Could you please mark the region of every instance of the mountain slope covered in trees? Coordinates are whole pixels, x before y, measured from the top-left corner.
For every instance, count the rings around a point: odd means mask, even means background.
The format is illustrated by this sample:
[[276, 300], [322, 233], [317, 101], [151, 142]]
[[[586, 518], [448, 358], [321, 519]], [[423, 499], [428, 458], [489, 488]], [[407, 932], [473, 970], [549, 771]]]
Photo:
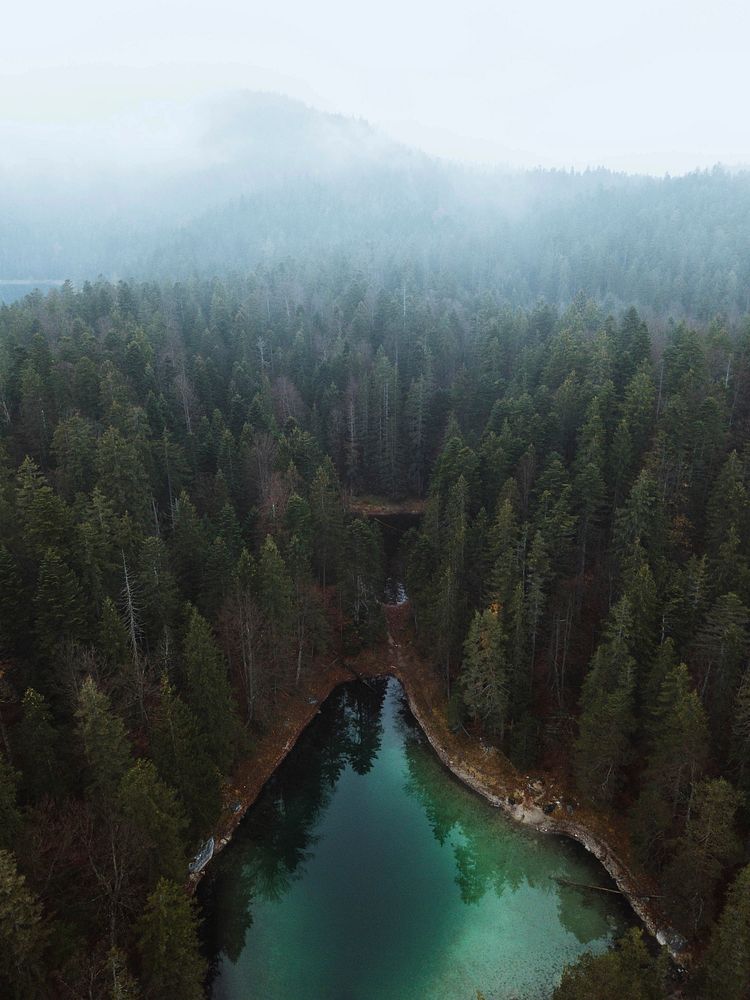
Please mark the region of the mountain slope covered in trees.
[[[335, 269], [345, 258], [379, 285], [383, 275], [411, 263], [429, 285], [457, 286], [497, 297], [509, 307], [533, 308], [540, 299], [565, 309], [580, 292], [614, 312], [634, 304], [647, 319], [685, 319], [704, 324], [721, 312], [734, 321], [750, 309], [750, 174], [717, 169], [678, 177], [637, 177], [597, 169], [583, 172], [485, 170], [433, 159], [397, 144], [365, 122], [323, 113], [275, 94], [239, 93], [206, 104], [163, 107], [143, 121], [120, 123], [119, 131], [80, 136], [81, 148], [57, 170], [18, 172], [6, 166], [0, 189], [0, 279], [71, 279], [77, 282], [96, 277], [172, 280], [229, 275], [262, 265], [272, 270], [289, 259], [315, 260]], [[41, 136], [47, 160], [54, 160], [56, 136]], [[140, 159], [165, 145], [162, 159], [144, 166]], [[111, 162], [101, 154], [110, 142], [123, 152]]]

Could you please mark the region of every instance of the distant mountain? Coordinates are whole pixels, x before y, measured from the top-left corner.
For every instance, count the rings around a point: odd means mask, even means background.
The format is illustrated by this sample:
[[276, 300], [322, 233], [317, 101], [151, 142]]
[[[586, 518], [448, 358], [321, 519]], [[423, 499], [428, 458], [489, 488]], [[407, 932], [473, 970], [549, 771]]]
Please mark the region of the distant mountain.
[[432, 158], [396, 143], [362, 120], [322, 112], [280, 95], [244, 92], [196, 104], [158, 107], [74, 138], [81, 146], [58, 173], [51, 157], [33, 172], [7, 169], [0, 179], [0, 279], [123, 277], [181, 279], [196, 274], [244, 273], [293, 258], [310, 267], [345, 256], [361, 269], [407, 268], [426, 284], [459, 280], [511, 306], [528, 306], [542, 299], [562, 307], [580, 292], [614, 311], [634, 303], [650, 318], [706, 319], [720, 312], [731, 318], [750, 312], [750, 173], [717, 170], [673, 178], [634, 177], [602, 170], [514, 172], [468, 168]]
[[[139, 115], [72, 130], [72, 135], [40, 126], [33, 134], [0, 128], [0, 140], [21, 147], [11, 159], [15, 166], [0, 167], [0, 209], [4, 222], [0, 235], [0, 278], [52, 276], [74, 277], [124, 273], [148, 258], [150, 250], [169, 241], [171, 231], [234, 199], [265, 191], [286, 192], [297, 183], [337, 184], [345, 177], [387, 164], [388, 170], [409, 170], [429, 159], [394, 142], [362, 120], [320, 112], [300, 102], [277, 94], [242, 92], [193, 104], [156, 106]], [[20, 149], [27, 148], [27, 164]]]

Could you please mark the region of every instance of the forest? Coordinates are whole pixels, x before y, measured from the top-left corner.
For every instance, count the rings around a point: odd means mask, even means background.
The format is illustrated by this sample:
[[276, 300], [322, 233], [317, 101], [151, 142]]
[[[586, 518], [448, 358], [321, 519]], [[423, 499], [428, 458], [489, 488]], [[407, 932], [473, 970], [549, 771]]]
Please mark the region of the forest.
[[[298, 283], [310, 287], [321, 264], [326, 272], [353, 267], [362, 271], [370, 285], [388, 287], [394, 271], [442, 290], [443, 296], [486, 295], [506, 307], [533, 310], [540, 300], [566, 310], [580, 291], [617, 316], [633, 305], [647, 321], [665, 323], [670, 316], [704, 326], [720, 313], [736, 323], [750, 311], [750, 170], [716, 167], [679, 176], [631, 175], [605, 168], [516, 170], [440, 160], [398, 143], [363, 120], [324, 113], [282, 95], [244, 92], [216, 100], [201, 112], [197, 138], [187, 147], [174, 150], [176, 164], [128, 167], [128, 157], [93, 168], [101, 155], [102, 137], [94, 135], [77, 151], [76, 164], [61, 172], [44, 162], [32, 171], [0, 166], [0, 279], [85, 279], [100, 275], [129, 282], [239, 276], [261, 268], [276, 276], [281, 265], [293, 268]], [[141, 132], [118, 137], [130, 153], [143, 152]], [[55, 132], [40, 136], [52, 163], [60, 137]]]
[[[377, 523], [352, 513], [352, 497], [424, 500], [424, 517], [403, 539], [405, 581], [417, 646], [442, 682], [450, 723], [494, 743], [518, 766], [558, 769], [574, 783], [581, 801], [612, 816], [659, 887], [664, 910], [697, 955], [689, 976], [680, 982], [637, 930], [611, 951], [568, 967], [554, 995], [560, 1000], [590, 997], [746, 997], [750, 986], [750, 333], [742, 276], [724, 313], [691, 274], [660, 285], [692, 321], [644, 318], [627, 283], [618, 288], [617, 309], [594, 289], [534, 306], [538, 284], [516, 301], [490, 282], [396, 256], [365, 267], [355, 254], [265, 262], [244, 275], [155, 282], [84, 282], [0, 307], [0, 994], [9, 997], [196, 1000], [205, 994], [199, 906], [185, 890], [188, 862], [227, 808], [226, 781], [274, 720], [281, 697], [334, 654], [350, 656], [383, 639], [384, 544]], [[705, 177], [684, 185], [735, 184]]]

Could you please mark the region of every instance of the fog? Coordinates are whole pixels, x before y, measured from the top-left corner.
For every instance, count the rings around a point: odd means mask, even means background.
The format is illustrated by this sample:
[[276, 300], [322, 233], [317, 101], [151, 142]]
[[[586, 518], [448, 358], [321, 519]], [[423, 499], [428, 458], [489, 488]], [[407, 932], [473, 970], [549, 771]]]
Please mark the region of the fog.
[[[28, 150], [38, 157], [41, 142], [67, 162], [80, 154], [98, 161], [107, 155], [138, 164], [184, 153], [185, 134], [167, 118], [166, 127], [141, 132], [132, 120], [145, 113], [153, 125], [168, 107], [242, 89], [282, 92], [326, 111], [363, 117], [395, 140], [450, 159], [525, 167], [605, 167], [632, 172], [682, 173], [719, 162], [732, 166], [750, 162], [750, 134], [744, 125], [749, 72], [745, 49], [750, 27], [749, 6], [730, 0], [709, 4], [676, 0], [636, 0], [626, 5], [603, 4], [597, 0], [510, 2], [506, 0], [468, 0], [460, 4], [387, 0], [369, 8], [341, 0], [258, 2], [177, 0], [115, 0], [104, 7], [89, 0], [73, 0], [65, 4], [37, 1], [5, 6], [0, 37], [0, 118], [5, 120], [0, 161], [16, 163]], [[132, 126], [120, 134], [142, 139], [129, 143], [116, 131], [123, 122]], [[90, 126], [101, 129], [98, 143]]]
[[303, 267], [343, 257], [372, 276], [392, 267], [420, 269], [425, 282], [458, 278], [513, 305], [531, 305], [540, 298], [564, 306], [580, 291], [614, 308], [635, 300], [650, 315], [695, 315], [721, 309], [734, 316], [746, 310], [750, 200], [750, 134], [744, 126], [743, 100], [748, 88], [744, 41], [750, 18], [744, 7], [722, 1], [711, 8], [637, 1], [615, 12], [593, 2], [516, 4], [469, 1], [459, 7], [386, 1], [370, 11], [343, 2], [259, 4], [220, 0], [209, 8], [195, 2], [112, 2], [104, 20], [100, 6], [77, 0], [64, 6], [36, 2], [4, 11], [0, 49], [0, 281], [25, 291], [22, 281], [107, 278], [171, 280], [272, 267], [291, 261]]

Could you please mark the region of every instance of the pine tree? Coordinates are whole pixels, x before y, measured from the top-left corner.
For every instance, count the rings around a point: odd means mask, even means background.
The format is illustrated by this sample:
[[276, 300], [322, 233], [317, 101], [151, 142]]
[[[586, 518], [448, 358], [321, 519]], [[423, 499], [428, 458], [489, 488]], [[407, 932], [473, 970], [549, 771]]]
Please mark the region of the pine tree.
[[187, 823], [180, 803], [175, 792], [159, 778], [156, 768], [150, 760], [140, 759], [133, 764], [123, 777], [118, 794], [119, 809], [126, 820], [134, 828], [136, 835], [134, 840], [138, 858], [138, 871], [143, 874], [149, 891], [161, 876], [179, 883], [184, 876], [186, 869], [184, 836]]
[[504, 606], [509, 603], [520, 574], [520, 533], [515, 511], [510, 498], [506, 497], [500, 502], [495, 520], [490, 530], [490, 546], [492, 558], [492, 567], [489, 584], [490, 596]]
[[81, 639], [85, 633], [86, 619], [83, 595], [78, 578], [55, 550], [48, 549], [41, 563], [33, 604], [36, 617], [35, 635], [37, 646], [41, 653], [48, 658], [67, 640]]
[[623, 770], [631, 755], [631, 738], [635, 728], [634, 701], [636, 666], [629, 649], [633, 625], [630, 604], [627, 598], [622, 598], [612, 610], [604, 641], [598, 647], [584, 682], [581, 699], [582, 710], [579, 720], [579, 735], [575, 751], [575, 767], [576, 779], [583, 795], [603, 803], [610, 802], [622, 781]]
[[[706, 509], [707, 524], [706, 529], [707, 543], [712, 559], [719, 561], [722, 548], [727, 542], [730, 532], [734, 530], [742, 541], [743, 556], [747, 556], [747, 539], [750, 532], [750, 499], [745, 482], [745, 477], [740, 458], [735, 450], [730, 453], [713, 485]], [[727, 589], [732, 589], [732, 583], [728, 583]]]
[[192, 608], [183, 647], [186, 684], [186, 700], [198, 720], [208, 750], [215, 765], [221, 774], [227, 774], [233, 762], [238, 733], [238, 723], [235, 706], [224, 660], [217, 646], [208, 623], [196, 610]]
[[529, 697], [531, 692], [535, 666], [536, 652], [540, 629], [540, 625], [546, 601], [546, 591], [549, 581], [551, 570], [545, 543], [541, 533], [537, 531], [533, 539], [527, 565], [527, 605], [525, 618], [529, 628], [530, 638], [530, 658], [528, 675]]
[[12, 767], [0, 751], [0, 848], [15, 849], [17, 839], [22, 829], [22, 820], [17, 804], [17, 789], [20, 776]]
[[45, 795], [57, 795], [65, 788], [66, 780], [64, 764], [61, 758], [60, 736], [53, 723], [50, 709], [44, 697], [33, 689], [28, 687], [22, 699], [22, 715], [14, 731], [13, 747], [22, 775], [22, 788], [25, 795], [33, 802]]
[[464, 656], [461, 677], [461, 687], [465, 704], [471, 716], [480, 721], [490, 734], [503, 737], [509, 709], [509, 679], [505, 648], [506, 642], [499, 605], [493, 604], [482, 613], [476, 612], [472, 621], [464, 647]]
[[666, 637], [656, 651], [649, 665], [644, 680], [639, 684], [642, 703], [642, 712], [646, 720], [645, 727], [647, 731], [657, 707], [659, 696], [664, 682], [669, 674], [678, 664], [674, 641], [671, 637]]
[[177, 580], [184, 595], [191, 601], [197, 600], [200, 592], [208, 546], [204, 530], [195, 507], [184, 489], [180, 494], [174, 508], [173, 531], [170, 548], [175, 567]]
[[321, 583], [324, 588], [335, 580], [338, 567], [343, 523], [343, 513], [340, 496], [340, 489], [333, 465], [329, 459], [321, 465], [316, 472], [310, 487], [310, 510], [312, 515], [314, 552]]
[[728, 732], [732, 702], [740, 681], [740, 672], [750, 647], [750, 636], [748, 632], [750, 612], [736, 594], [730, 593], [719, 597], [710, 610], [696, 640], [696, 651], [702, 667], [701, 692], [706, 704], [716, 735]]
[[165, 628], [174, 622], [177, 612], [179, 601], [177, 586], [174, 575], [169, 566], [167, 548], [163, 540], [157, 537], [148, 537], [143, 540], [138, 555], [135, 578], [135, 587], [137, 591], [141, 608], [142, 627], [147, 641], [153, 643], [163, 634]]
[[381, 599], [384, 583], [381, 565], [382, 538], [376, 525], [367, 523], [364, 519], [356, 518], [348, 524], [345, 530], [343, 566], [339, 588], [343, 598], [344, 608], [352, 623], [352, 638], [354, 647], [372, 642], [382, 630], [383, 622]]
[[271, 536], [267, 536], [258, 556], [255, 579], [256, 602], [260, 615], [261, 629], [260, 654], [265, 663], [266, 668], [265, 687], [271, 686], [274, 692], [290, 679], [292, 658], [292, 644], [294, 623], [293, 586], [283, 558]]
[[630, 651], [639, 666], [652, 660], [655, 653], [658, 634], [659, 601], [657, 587], [652, 570], [640, 541], [636, 541], [623, 560], [623, 592], [629, 603], [633, 621], [637, 623], [630, 640]]
[[0, 655], [21, 652], [28, 643], [29, 633], [29, 592], [23, 581], [18, 563], [5, 546], [0, 545]]
[[651, 750], [641, 781], [642, 790], [634, 811], [634, 831], [641, 855], [651, 867], [663, 860], [671, 829], [684, 820], [696, 784], [703, 775], [709, 748], [709, 734], [705, 712], [698, 696], [692, 687], [687, 667], [682, 663], [672, 669], [664, 680], [649, 728]]
[[719, 997], [723, 1000], [745, 1000], [750, 990], [750, 865], [745, 865], [729, 888], [722, 912], [712, 931], [709, 945], [702, 963], [702, 985], [701, 996], [708, 1000]]
[[97, 649], [110, 673], [116, 673], [129, 659], [130, 653], [127, 633], [119, 613], [113, 601], [107, 597], [104, 601], [98, 628]]
[[750, 668], [746, 668], [735, 702], [733, 711], [732, 734], [730, 753], [730, 762], [739, 788], [744, 792], [750, 791]]
[[633, 707], [633, 680], [626, 677], [612, 692], [598, 691], [594, 693], [579, 720], [579, 736], [576, 744], [575, 771], [577, 784], [583, 794], [591, 799], [605, 804], [611, 801], [622, 782], [622, 772], [630, 757], [630, 738], [634, 728]]
[[16, 502], [24, 546], [33, 559], [41, 560], [48, 549], [52, 548], [62, 553], [69, 552], [72, 533], [72, 523], [69, 509], [62, 499], [57, 496], [35, 463], [28, 456], [22, 463], [18, 471]]
[[44, 960], [45, 932], [42, 920], [42, 906], [37, 896], [27, 887], [25, 877], [19, 873], [13, 853], [0, 848], [0, 994], [14, 1000], [26, 1000], [30, 997], [38, 995], [45, 975]]
[[699, 698], [692, 685], [686, 664], [680, 664], [667, 675], [661, 688], [651, 727], [651, 749], [647, 771], [644, 776], [649, 783], [659, 786], [675, 811], [686, 802], [690, 794], [690, 788], [701, 776], [708, 758], [709, 736], [706, 717]]
[[65, 420], [59, 422], [52, 437], [51, 451], [56, 465], [55, 480], [62, 494], [68, 502], [73, 502], [77, 493], [89, 493], [94, 484], [94, 460], [96, 449], [95, 429], [91, 421], [75, 413]]
[[740, 845], [735, 828], [735, 816], [741, 797], [725, 779], [705, 780], [696, 786], [690, 813], [684, 833], [676, 843], [664, 876], [666, 903], [676, 923], [694, 933], [708, 926], [714, 917], [717, 888], [724, 868], [738, 860]]
[[161, 686], [161, 695], [151, 734], [150, 752], [163, 781], [174, 788], [184, 806], [188, 817], [190, 838], [195, 841], [209, 830], [219, 814], [221, 804], [220, 775], [214, 763], [205, 738], [194, 714], [165, 679]]
[[78, 732], [86, 764], [86, 784], [95, 802], [106, 805], [113, 802], [121, 781], [129, 765], [131, 750], [123, 722], [112, 710], [109, 699], [97, 686], [92, 677], [87, 677], [80, 688], [76, 713]]
[[150, 489], [147, 475], [143, 465], [139, 451], [139, 443], [136, 433], [124, 437], [117, 428], [109, 426], [98, 440], [95, 464], [97, 475], [97, 484], [103, 495], [109, 499], [116, 513], [121, 514], [129, 512], [137, 524], [143, 524], [147, 521], [150, 511]]
[[205, 965], [200, 953], [198, 938], [198, 922], [194, 900], [188, 896], [180, 885], [162, 878], [148, 898], [145, 909], [137, 927], [137, 944], [140, 957], [143, 983], [150, 1000], [202, 1000]]
[[586, 952], [574, 964], [565, 966], [561, 981], [553, 993], [553, 1000], [646, 1000], [666, 1000], [668, 960], [665, 952], [654, 958], [643, 941], [641, 930], [633, 928], [617, 942], [617, 947], [596, 956]]

